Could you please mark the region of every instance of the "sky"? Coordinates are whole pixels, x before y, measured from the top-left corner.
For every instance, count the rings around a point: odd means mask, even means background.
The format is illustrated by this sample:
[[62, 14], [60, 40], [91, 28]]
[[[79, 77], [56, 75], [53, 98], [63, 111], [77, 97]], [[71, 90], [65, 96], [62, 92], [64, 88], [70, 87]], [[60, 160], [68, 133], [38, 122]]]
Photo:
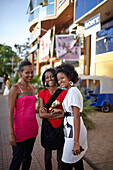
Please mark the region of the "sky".
[[14, 44], [18, 44], [21, 45], [28, 41], [27, 37], [28, 38], [30, 37], [29, 28], [29, 24], [28, 19], [29, 15], [25, 13], [27, 13], [27, 12], [29, 1], [30, 0], [0, 0], [0, 44], [4, 44], [12, 47], [13, 50], [16, 51], [15, 47], [14, 49]]

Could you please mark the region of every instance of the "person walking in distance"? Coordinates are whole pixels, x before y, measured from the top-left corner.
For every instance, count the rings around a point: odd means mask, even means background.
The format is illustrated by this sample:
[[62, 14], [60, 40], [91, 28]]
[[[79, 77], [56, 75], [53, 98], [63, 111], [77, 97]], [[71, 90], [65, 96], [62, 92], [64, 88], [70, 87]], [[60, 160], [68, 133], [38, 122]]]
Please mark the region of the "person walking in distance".
[[10, 137], [9, 138], [10, 145], [12, 146], [13, 151], [13, 155], [9, 170], [19, 170], [22, 163], [22, 170], [28, 170], [30, 167], [32, 158], [31, 155], [36, 137], [38, 133], [38, 123], [36, 119], [35, 108], [36, 97], [35, 94], [35, 90], [33, 86], [29, 84], [33, 77], [33, 67], [30, 61], [26, 60], [22, 61], [19, 67], [19, 73], [21, 77], [21, 81], [11, 87], [11, 89], [9, 93], [9, 111], [8, 120]]

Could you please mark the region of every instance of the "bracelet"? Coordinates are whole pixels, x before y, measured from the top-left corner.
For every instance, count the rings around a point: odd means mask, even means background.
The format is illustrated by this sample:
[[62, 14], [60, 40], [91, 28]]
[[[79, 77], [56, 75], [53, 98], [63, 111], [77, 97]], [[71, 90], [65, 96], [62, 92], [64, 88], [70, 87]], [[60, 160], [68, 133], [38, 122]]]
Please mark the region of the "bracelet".
[[74, 144], [75, 142], [78, 146], [79, 144], [79, 142], [74, 141]]

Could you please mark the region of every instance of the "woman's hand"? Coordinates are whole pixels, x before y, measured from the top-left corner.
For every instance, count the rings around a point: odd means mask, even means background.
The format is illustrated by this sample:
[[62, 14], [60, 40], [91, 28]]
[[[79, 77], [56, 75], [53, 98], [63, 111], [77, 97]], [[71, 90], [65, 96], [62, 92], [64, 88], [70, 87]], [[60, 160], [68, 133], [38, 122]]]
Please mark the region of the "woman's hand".
[[80, 148], [80, 147], [79, 143], [74, 141], [73, 154], [74, 155], [79, 155], [81, 153]]
[[53, 114], [58, 113], [63, 114], [63, 110], [61, 109], [57, 109], [55, 108], [51, 110], [51, 114]]
[[40, 107], [41, 114], [42, 113], [47, 113], [47, 109], [44, 107]]
[[16, 138], [14, 134], [10, 134], [9, 141], [10, 145], [16, 147], [17, 146], [16, 142]]

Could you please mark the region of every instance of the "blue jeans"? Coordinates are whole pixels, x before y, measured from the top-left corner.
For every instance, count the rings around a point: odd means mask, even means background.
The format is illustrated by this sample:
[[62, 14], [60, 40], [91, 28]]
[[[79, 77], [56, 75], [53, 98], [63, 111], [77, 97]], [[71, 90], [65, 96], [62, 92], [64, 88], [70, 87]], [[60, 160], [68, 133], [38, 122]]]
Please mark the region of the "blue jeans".
[[16, 147], [12, 147], [13, 151], [13, 156], [11, 164], [9, 170], [19, 170], [20, 168], [21, 162], [22, 164], [22, 170], [29, 170], [31, 163], [32, 158], [31, 155], [33, 148], [36, 137], [35, 137], [33, 138], [32, 138], [25, 140], [21, 142], [17, 142], [17, 146]]

